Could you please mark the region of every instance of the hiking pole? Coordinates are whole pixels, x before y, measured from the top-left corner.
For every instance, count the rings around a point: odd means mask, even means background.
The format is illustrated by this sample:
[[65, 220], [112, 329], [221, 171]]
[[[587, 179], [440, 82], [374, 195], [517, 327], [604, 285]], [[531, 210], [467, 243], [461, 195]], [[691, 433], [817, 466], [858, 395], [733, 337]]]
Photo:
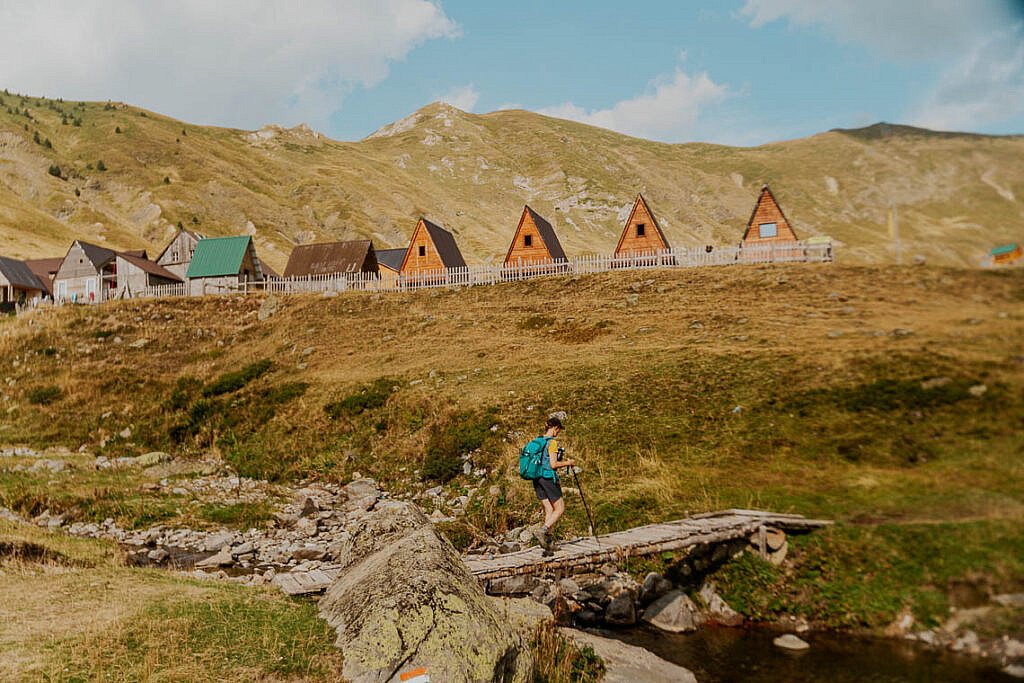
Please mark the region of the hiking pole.
[[594, 537], [596, 543], [600, 546], [600, 543], [597, 536], [595, 524], [581, 487], [575, 467], [573, 467], [572, 470], [575, 483], [585, 509], [590, 525], [591, 532]]

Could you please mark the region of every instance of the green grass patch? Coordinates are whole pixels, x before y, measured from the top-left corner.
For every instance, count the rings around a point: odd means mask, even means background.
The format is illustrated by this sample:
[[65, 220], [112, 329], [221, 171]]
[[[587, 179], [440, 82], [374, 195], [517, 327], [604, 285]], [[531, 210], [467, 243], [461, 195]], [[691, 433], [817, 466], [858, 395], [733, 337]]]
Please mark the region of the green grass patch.
[[785, 614], [802, 615], [830, 627], [881, 627], [891, 622], [904, 607], [910, 607], [920, 623], [933, 627], [948, 617], [952, 584], [981, 573], [996, 583], [1011, 582], [1024, 571], [1024, 532], [1014, 520], [954, 524], [882, 525], [875, 527], [838, 527], [791, 539], [791, 567], [778, 568], [748, 552], [736, 558], [715, 575], [723, 597], [736, 609], [753, 620], [771, 620]]
[[270, 504], [263, 502], [248, 503], [241, 502], [227, 505], [215, 504], [205, 504], [198, 510], [198, 516], [205, 520], [217, 524], [240, 529], [259, 528], [264, 526], [272, 518], [273, 508]]
[[48, 405], [54, 403], [62, 397], [63, 393], [62, 389], [55, 385], [45, 385], [47, 386], [36, 387], [26, 392], [26, 397], [30, 403], [38, 405]]
[[475, 411], [459, 412], [434, 426], [428, 440], [421, 472], [424, 479], [443, 482], [447, 482], [462, 472], [463, 464], [462, 456], [469, 454], [481, 448], [489, 438], [495, 436], [490, 427], [498, 423], [496, 408], [480, 413]]
[[395, 381], [385, 378], [379, 378], [371, 384], [363, 386], [353, 393], [338, 400], [328, 403], [324, 409], [328, 417], [332, 419], [338, 419], [344, 417], [355, 417], [365, 412], [374, 410], [385, 405], [394, 388]]
[[272, 361], [266, 359], [262, 359], [235, 371], [228, 372], [223, 374], [202, 389], [203, 396], [211, 397], [233, 392], [240, 390], [248, 384], [274, 369]]
[[171, 596], [159, 600], [119, 627], [83, 639], [57, 644], [54, 658], [64, 664], [63, 678], [74, 680], [147, 680], [156, 677], [168, 680], [336, 679], [340, 672], [341, 655], [333, 645], [336, 634], [317, 615], [315, 602], [289, 599], [263, 591], [225, 586], [194, 600]]

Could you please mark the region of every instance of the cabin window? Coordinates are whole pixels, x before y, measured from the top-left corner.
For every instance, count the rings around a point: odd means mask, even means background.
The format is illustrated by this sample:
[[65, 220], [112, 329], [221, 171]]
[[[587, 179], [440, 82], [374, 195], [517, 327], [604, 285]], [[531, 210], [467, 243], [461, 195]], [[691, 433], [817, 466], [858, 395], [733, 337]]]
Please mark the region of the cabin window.
[[777, 237], [777, 224], [773, 222], [770, 223], [763, 223], [759, 225], [759, 237], [764, 238]]
[[639, 223], [636, 227], [636, 233], [637, 237], [641, 237], [645, 236], [645, 224]]
[[426, 252], [425, 245], [419, 245], [418, 248], [418, 255], [422, 257], [426, 255]]
[[532, 245], [532, 235], [528, 235], [530, 234], [524, 236], [524, 246], [527, 247], [531, 247]]

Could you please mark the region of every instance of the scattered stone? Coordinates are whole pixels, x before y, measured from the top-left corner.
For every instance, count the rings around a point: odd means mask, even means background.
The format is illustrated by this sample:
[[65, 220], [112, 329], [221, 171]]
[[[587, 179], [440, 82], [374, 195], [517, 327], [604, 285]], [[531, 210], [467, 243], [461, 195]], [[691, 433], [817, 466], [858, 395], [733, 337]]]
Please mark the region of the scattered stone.
[[147, 345], [151, 341], [145, 338], [141, 338], [128, 345], [132, 348], [141, 348]]
[[300, 561], [313, 560], [322, 560], [327, 554], [325, 550], [314, 546], [305, 546], [293, 550], [291, 554], [292, 558]]
[[171, 456], [165, 452], [153, 451], [134, 458], [134, 464], [144, 468], [154, 466], [171, 460]]
[[120, 432], [119, 431], [119, 436], [124, 439], [127, 439], [131, 437], [132, 433], [131, 429], [127, 427]]
[[894, 328], [891, 334], [897, 337], [901, 337], [910, 336], [914, 334], [913, 330], [908, 328]]
[[921, 388], [926, 391], [944, 386], [948, 384], [952, 381], [949, 377], [942, 376], [942, 377], [931, 378], [921, 382]]
[[987, 385], [983, 384], [977, 384], [969, 387], [968, 392], [971, 396], [976, 397], [980, 397], [987, 392]]
[[740, 626], [743, 622], [743, 617], [729, 606], [722, 597], [717, 594], [714, 584], [710, 581], [703, 584], [699, 592], [700, 597], [704, 602], [707, 607], [707, 615], [709, 620], [717, 624], [724, 626]]
[[196, 563], [196, 567], [201, 569], [205, 568], [222, 567], [230, 566], [234, 563], [234, 559], [228, 547], [222, 547], [217, 553], [207, 558]]
[[234, 537], [234, 533], [226, 532], [227, 533], [212, 534], [206, 538], [203, 548], [207, 551], [218, 551], [225, 547], [230, 545]]
[[162, 562], [169, 556], [169, 552], [162, 548], [155, 548], [157, 549], [150, 550], [147, 554], [148, 559], [158, 564]]
[[772, 643], [780, 648], [795, 651], [801, 651], [809, 649], [809, 644], [794, 634], [785, 634], [775, 638]]
[[645, 578], [641, 588], [639, 599], [641, 604], [646, 605], [668, 593], [672, 588], [672, 583], [659, 573], [655, 572], [649, 572]]
[[1010, 676], [1017, 678], [1024, 678], [1024, 664], [1011, 664], [1003, 668], [1002, 672]]
[[1015, 593], [1011, 594], [1001, 594], [993, 596], [993, 601], [1000, 605], [1005, 607], [1024, 608], [1024, 593]]
[[622, 592], [612, 598], [605, 610], [605, 621], [616, 626], [630, 626], [636, 623], [636, 615], [634, 597], [628, 592]]

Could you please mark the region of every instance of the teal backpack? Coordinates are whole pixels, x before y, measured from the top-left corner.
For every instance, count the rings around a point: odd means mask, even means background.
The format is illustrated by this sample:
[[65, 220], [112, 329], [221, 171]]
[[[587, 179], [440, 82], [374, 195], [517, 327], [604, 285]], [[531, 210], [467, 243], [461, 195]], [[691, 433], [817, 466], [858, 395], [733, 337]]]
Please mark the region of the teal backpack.
[[539, 436], [528, 443], [521, 451], [519, 461], [519, 471], [521, 479], [530, 480], [535, 480], [541, 477], [543, 470], [543, 459], [550, 437]]

